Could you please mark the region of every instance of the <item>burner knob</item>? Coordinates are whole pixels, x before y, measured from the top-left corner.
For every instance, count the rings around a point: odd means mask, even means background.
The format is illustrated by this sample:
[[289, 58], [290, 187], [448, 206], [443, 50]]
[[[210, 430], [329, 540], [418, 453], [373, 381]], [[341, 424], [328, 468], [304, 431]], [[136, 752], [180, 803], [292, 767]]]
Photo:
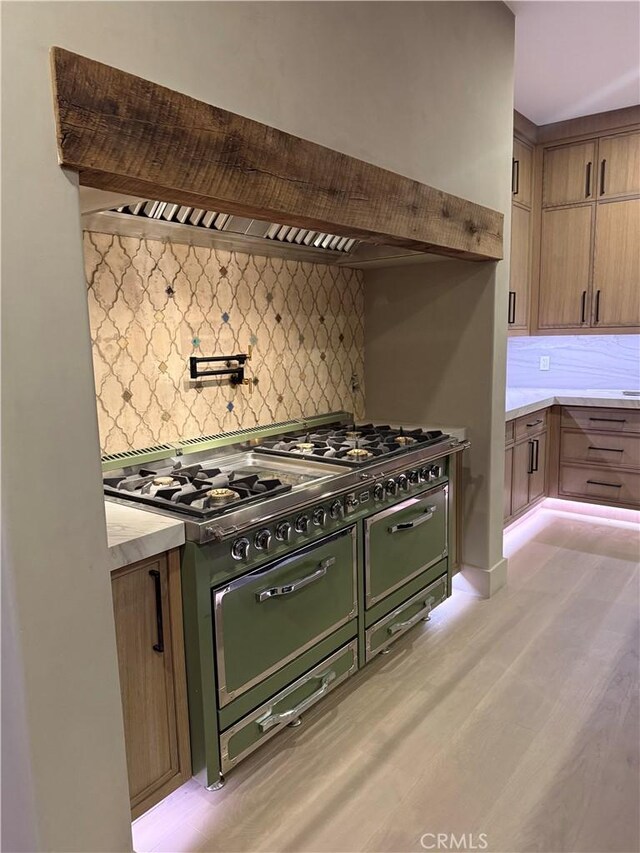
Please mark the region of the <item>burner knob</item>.
[[404, 474], [400, 474], [397, 479], [398, 487], [405, 491], [407, 490], [409, 485], [407, 476]]
[[313, 523], [317, 526], [322, 526], [326, 523], [327, 514], [325, 508], [319, 507], [314, 510], [312, 515]]
[[272, 537], [270, 530], [265, 528], [258, 531], [255, 536], [254, 540], [254, 544], [257, 549], [262, 550], [267, 550], [269, 549]]
[[234, 540], [231, 549], [231, 554], [233, 559], [238, 560], [246, 560], [250, 549], [250, 543], [248, 539], [244, 537]]
[[385, 490], [382, 484], [377, 484], [374, 488], [373, 492], [375, 500], [380, 500], [384, 499], [385, 495]]
[[290, 538], [291, 534], [291, 523], [285, 521], [278, 524], [275, 530], [275, 535], [277, 539], [283, 542], [288, 542]]
[[420, 478], [423, 482], [427, 482], [429, 479], [430, 470], [429, 467], [424, 467], [420, 469]]
[[344, 512], [344, 508], [341, 500], [336, 499], [331, 505], [329, 511], [331, 518], [335, 520], [341, 518]]
[[432, 465], [430, 471], [430, 480], [435, 480], [442, 476], [442, 468], [438, 465]]
[[295, 524], [295, 528], [297, 532], [301, 533], [305, 533], [308, 531], [309, 523], [309, 517], [306, 515], [300, 515], [296, 520]]
[[416, 484], [420, 482], [420, 476], [419, 471], [414, 469], [409, 472], [409, 479], [412, 484]]
[[389, 479], [386, 484], [386, 492], [391, 495], [394, 495], [396, 492], [397, 485], [394, 479]]

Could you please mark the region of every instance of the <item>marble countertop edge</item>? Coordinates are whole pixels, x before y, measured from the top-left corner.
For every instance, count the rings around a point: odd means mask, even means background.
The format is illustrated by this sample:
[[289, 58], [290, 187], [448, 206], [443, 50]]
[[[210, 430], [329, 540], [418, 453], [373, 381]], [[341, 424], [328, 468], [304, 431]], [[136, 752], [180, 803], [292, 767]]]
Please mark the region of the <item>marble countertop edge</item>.
[[626, 396], [620, 391], [616, 390], [543, 389], [527, 388], [507, 388], [505, 421], [513, 419], [553, 405], [564, 405], [640, 409], [640, 397]]
[[105, 507], [108, 546], [110, 557], [110, 571], [125, 567], [141, 560], [155, 556], [184, 544], [185, 540], [185, 524], [180, 520], [167, 517], [151, 511], [129, 506], [106, 500]]

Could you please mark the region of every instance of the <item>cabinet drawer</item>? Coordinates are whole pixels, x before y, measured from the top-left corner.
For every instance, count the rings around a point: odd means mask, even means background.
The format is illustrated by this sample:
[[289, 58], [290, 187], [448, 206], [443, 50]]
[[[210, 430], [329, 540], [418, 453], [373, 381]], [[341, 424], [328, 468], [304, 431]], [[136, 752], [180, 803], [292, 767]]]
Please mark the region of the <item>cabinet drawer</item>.
[[509, 444], [514, 441], [515, 431], [515, 421], [507, 421], [505, 425], [505, 444]]
[[325, 538], [293, 554], [239, 578], [223, 588], [213, 592], [215, 639], [219, 702], [221, 708], [353, 618], [357, 612], [355, 541], [355, 528], [351, 527]]
[[543, 431], [547, 428], [547, 422], [548, 410], [544, 409], [519, 418], [515, 422], [515, 439], [518, 440], [534, 435]]
[[300, 678], [220, 735], [221, 769], [224, 774], [288, 724], [294, 721], [357, 670], [357, 640], [354, 640], [327, 658]]
[[445, 574], [420, 592], [414, 595], [393, 611], [370, 627], [365, 634], [365, 661], [368, 662], [385, 648], [405, 633], [420, 621], [428, 618], [431, 611], [447, 598], [447, 575]]
[[606, 466], [640, 468], [640, 435], [604, 435], [593, 432], [581, 432], [564, 429], [561, 435], [561, 462], [581, 462]]
[[600, 467], [576, 467], [568, 465], [562, 465], [560, 471], [559, 493], [563, 495], [589, 498], [595, 501], [599, 500], [607, 504], [640, 504], [640, 473], [607, 469]]
[[448, 488], [443, 484], [420, 495], [408, 499], [365, 520], [365, 590], [366, 606], [370, 607], [417, 575], [447, 556], [447, 506]]
[[575, 429], [592, 430], [611, 432], [640, 432], [640, 409], [616, 409], [577, 407], [562, 407], [561, 426]]

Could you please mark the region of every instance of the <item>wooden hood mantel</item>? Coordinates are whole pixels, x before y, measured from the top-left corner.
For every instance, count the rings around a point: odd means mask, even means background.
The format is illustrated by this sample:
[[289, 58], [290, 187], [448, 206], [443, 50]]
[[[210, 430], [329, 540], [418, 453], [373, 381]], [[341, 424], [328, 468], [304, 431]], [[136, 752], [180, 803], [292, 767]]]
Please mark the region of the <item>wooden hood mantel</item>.
[[309, 141], [211, 105], [56, 46], [51, 52], [59, 157], [61, 165], [78, 171], [81, 184], [99, 189], [182, 204], [358, 238], [367, 242], [477, 261], [503, 258], [503, 214]]

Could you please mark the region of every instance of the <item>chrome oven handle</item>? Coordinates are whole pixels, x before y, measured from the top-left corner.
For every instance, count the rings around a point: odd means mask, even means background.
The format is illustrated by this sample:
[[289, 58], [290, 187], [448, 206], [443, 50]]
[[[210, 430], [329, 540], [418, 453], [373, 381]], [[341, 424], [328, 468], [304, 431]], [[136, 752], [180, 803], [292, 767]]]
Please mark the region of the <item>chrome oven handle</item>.
[[387, 632], [392, 635], [409, 628], [421, 620], [429, 617], [434, 601], [434, 597], [429, 597], [425, 602], [425, 607], [423, 608], [410, 619], [403, 622], [391, 624], [387, 629]]
[[389, 527], [388, 530], [389, 533], [394, 533], [415, 528], [431, 519], [437, 510], [437, 506], [429, 506], [423, 515], [412, 521], [408, 522], [402, 522]]
[[317, 569], [312, 573], [302, 578], [297, 579], [289, 583], [274, 587], [256, 593], [256, 601], [261, 602], [277, 597], [288, 595], [297, 591], [319, 580], [326, 575], [327, 571], [336, 561], [336, 557], [330, 557], [320, 562]]
[[332, 669], [324, 673], [313, 677], [321, 681], [321, 687], [295, 707], [281, 713], [273, 714], [271, 708], [263, 717], [256, 720], [258, 726], [263, 733], [277, 725], [288, 723], [296, 719], [304, 712], [327, 693], [331, 684], [336, 678], [336, 673]]

